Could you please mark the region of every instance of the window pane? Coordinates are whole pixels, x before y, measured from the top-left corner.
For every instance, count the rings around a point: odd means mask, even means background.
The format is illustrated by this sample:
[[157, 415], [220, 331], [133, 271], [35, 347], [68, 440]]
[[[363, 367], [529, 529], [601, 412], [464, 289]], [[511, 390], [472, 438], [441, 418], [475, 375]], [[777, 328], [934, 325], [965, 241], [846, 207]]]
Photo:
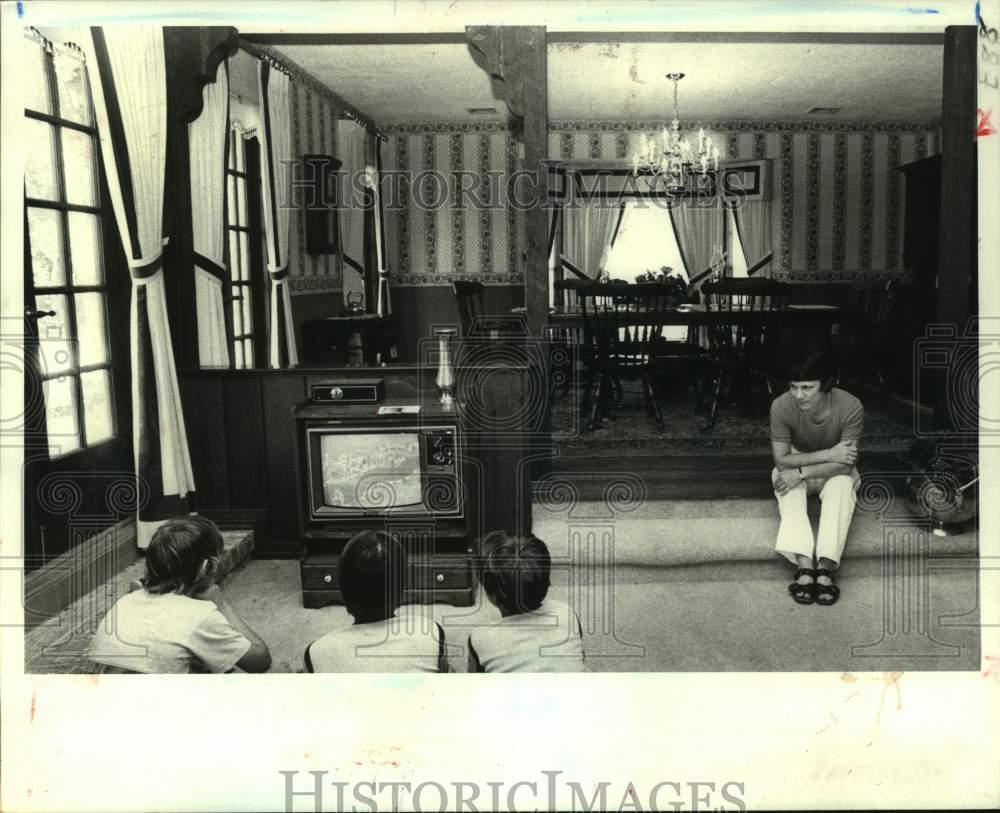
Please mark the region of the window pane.
[[33, 278], [35, 287], [61, 286], [66, 283], [61, 214], [55, 210], [28, 207], [27, 212]]
[[241, 279], [245, 281], [249, 281], [249, 237], [247, 232], [240, 232], [240, 269]]
[[91, 292], [75, 295], [76, 320], [79, 360], [80, 367], [103, 363], [109, 360], [107, 345], [107, 334], [105, 320], [104, 293]]
[[238, 209], [239, 225], [243, 226], [247, 225], [246, 185], [245, 178], [237, 178], [238, 202]]
[[81, 446], [77, 421], [75, 378], [68, 376], [42, 382], [46, 413], [46, 425], [50, 456], [54, 457], [77, 449]]
[[24, 52], [26, 63], [20, 73], [23, 78], [23, 85], [25, 96], [25, 108], [44, 113], [51, 113], [52, 109], [45, 67], [45, 54], [41, 45], [30, 40], [24, 40]]
[[241, 172], [245, 171], [245, 141], [241, 134], [237, 133], [235, 136], [235, 149], [236, 169]]
[[232, 303], [232, 313], [234, 332], [234, 337], [243, 334], [241, 301], [239, 297], [240, 293], [240, 288], [235, 288]]
[[227, 167], [232, 170], [235, 166], [234, 150], [235, 138], [233, 131], [230, 131], [228, 138], [228, 148]]
[[43, 311], [54, 311], [55, 315], [38, 319], [39, 361], [43, 375], [51, 375], [75, 369], [74, 358], [68, 319], [68, 298], [62, 294], [35, 294], [36, 310]]
[[81, 373], [81, 385], [83, 400], [86, 444], [91, 445], [113, 437], [113, 424], [111, 406], [110, 383], [109, 371], [105, 369]]
[[54, 141], [54, 126], [26, 117], [24, 121], [25, 173], [25, 195], [30, 198], [36, 198], [56, 201], [59, 197], [56, 172], [56, 157]]
[[88, 125], [92, 124], [92, 115], [83, 62], [77, 57], [70, 54], [55, 53], [54, 60], [59, 98], [59, 114], [62, 118]]
[[237, 369], [241, 369], [245, 367], [245, 362], [243, 348], [243, 341], [235, 341], [235, 366]]
[[252, 342], [249, 338], [243, 341], [244, 349], [244, 360], [246, 368], [252, 368], [254, 364], [252, 346]]
[[94, 162], [94, 138], [88, 134], [63, 127], [62, 131], [67, 202], [85, 205], [96, 205]]
[[229, 240], [229, 264], [232, 280], [237, 281], [240, 279], [240, 256], [238, 248], [238, 232], [231, 230], [228, 232]]
[[243, 322], [244, 330], [247, 334], [252, 333], [251, 306], [251, 295], [249, 286], [241, 286], [242, 300]]
[[228, 216], [227, 225], [238, 225], [237, 213], [236, 195], [235, 176], [229, 174], [227, 177], [228, 184], [227, 191], [227, 196]]
[[103, 278], [100, 231], [100, 222], [97, 215], [80, 212], [68, 212], [73, 284], [79, 286], [103, 284]]

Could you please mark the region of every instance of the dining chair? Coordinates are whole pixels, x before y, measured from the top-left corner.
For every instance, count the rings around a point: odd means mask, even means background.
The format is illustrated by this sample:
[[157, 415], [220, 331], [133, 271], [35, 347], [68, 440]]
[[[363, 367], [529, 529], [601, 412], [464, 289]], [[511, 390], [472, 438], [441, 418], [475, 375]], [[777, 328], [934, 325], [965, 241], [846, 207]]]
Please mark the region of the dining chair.
[[664, 313], [668, 306], [671, 292], [669, 286], [654, 283], [644, 284], [618, 284], [597, 283], [576, 288], [576, 292], [583, 317], [583, 347], [587, 374], [581, 408], [588, 429], [595, 429], [599, 420], [610, 418], [610, 408], [617, 381], [640, 381], [646, 409], [662, 430], [664, 423], [652, 388], [653, 362], [656, 342], [662, 331]]
[[773, 383], [780, 370], [781, 317], [791, 295], [791, 284], [769, 279], [723, 279], [704, 283], [701, 289], [707, 311], [718, 316], [709, 321], [707, 331], [709, 356], [706, 374], [699, 389], [696, 411], [703, 410], [707, 385], [711, 383], [712, 403], [704, 430], [708, 431], [715, 425], [720, 400], [727, 386], [733, 394], [740, 394], [745, 407], [751, 393], [750, 383], [755, 379], [762, 379], [769, 397], [774, 397]]
[[476, 336], [497, 339], [514, 335], [523, 335], [525, 331], [523, 318], [513, 314], [505, 315], [488, 315], [485, 311], [483, 299], [484, 285], [477, 281], [454, 281], [453, 285], [463, 336], [468, 337]]
[[897, 284], [895, 279], [871, 284], [860, 284], [854, 287], [851, 318], [847, 321], [847, 336], [837, 383], [844, 379], [856, 381], [859, 388], [858, 396], [864, 398], [868, 383], [874, 380], [883, 391], [886, 386], [883, 361], [889, 341], [888, 326], [893, 310]]

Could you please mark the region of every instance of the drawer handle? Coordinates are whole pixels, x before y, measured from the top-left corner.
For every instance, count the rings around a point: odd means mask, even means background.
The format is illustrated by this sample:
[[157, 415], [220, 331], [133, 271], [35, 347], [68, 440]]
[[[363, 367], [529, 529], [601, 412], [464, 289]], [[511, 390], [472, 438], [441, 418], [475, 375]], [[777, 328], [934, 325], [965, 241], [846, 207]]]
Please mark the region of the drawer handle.
[[437, 573], [435, 579], [436, 577], [436, 581], [440, 583], [444, 581], [445, 577], [443, 573]]
[[332, 575], [328, 574], [323, 577], [323, 579], [324, 583], [328, 584], [332, 583]]

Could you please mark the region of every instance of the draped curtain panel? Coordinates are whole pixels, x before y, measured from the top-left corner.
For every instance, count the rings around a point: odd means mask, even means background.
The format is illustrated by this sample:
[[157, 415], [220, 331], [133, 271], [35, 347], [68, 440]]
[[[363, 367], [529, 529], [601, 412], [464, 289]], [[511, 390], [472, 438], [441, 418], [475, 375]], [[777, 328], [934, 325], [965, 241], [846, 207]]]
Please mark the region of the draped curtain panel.
[[224, 265], [225, 199], [225, 173], [229, 140], [229, 95], [228, 62], [223, 60], [218, 67], [215, 82], [206, 85], [203, 90], [203, 108], [200, 117], [188, 125], [191, 180], [191, 196], [196, 304], [198, 323], [199, 362], [202, 368], [230, 367], [230, 355], [226, 332], [223, 289], [228, 274]]
[[268, 252], [268, 272], [270, 280], [269, 337], [269, 357], [271, 368], [297, 367], [298, 359], [292, 320], [288, 274], [289, 218], [291, 206], [289, 190], [291, 151], [290, 108], [289, 110], [290, 82], [288, 75], [275, 69], [266, 60], [258, 63], [258, 88], [261, 107], [263, 204], [265, 230]]
[[718, 204], [708, 207], [682, 202], [668, 209], [689, 279], [701, 273], [711, 265], [715, 250], [721, 250], [723, 245], [724, 211]]
[[89, 68], [88, 72], [111, 201], [130, 271], [132, 290], [130, 315], [133, 429], [138, 504], [137, 539], [140, 548], [148, 547], [152, 534], [161, 523], [188, 510], [187, 498], [195, 488], [172, 349], [162, 268], [164, 184], [167, 132], [166, 69], [162, 27], [117, 29], [92, 28], [85, 42]]
[[[771, 249], [771, 200], [748, 200], [733, 209], [736, 225], [748, 266], [752, 265], [762, 259]], [[770, 275], [770, 269], [766, 269], [760, 276]]]
[[620, 219], [622, 205], [619, 199], [579, 201], [561, 210], [564, 219], [563, 246], [563, 257], [588, 277], [596, 279], [599, 275], [607, 258], [607, 254]]
[[367, 170], [366, 158], [368, 134], [366, 128], [352, 120], [342, 119], [338, 121], [336, 157], [342, 162], [340, 169], [343, 174], [345, 187], [341, 196], [343, 204], [339, 211], [339, 218], [344, 266], [343, 271], [343, 292], [345, 305], [349, 295], [364, 297], [364, 210], [360, 184]]

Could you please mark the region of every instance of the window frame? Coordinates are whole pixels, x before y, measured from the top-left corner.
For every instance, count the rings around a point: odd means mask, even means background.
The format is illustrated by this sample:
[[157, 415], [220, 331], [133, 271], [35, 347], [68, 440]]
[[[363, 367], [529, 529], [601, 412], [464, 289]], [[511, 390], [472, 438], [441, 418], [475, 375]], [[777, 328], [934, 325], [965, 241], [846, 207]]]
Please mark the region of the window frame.
[[[57, 200], [36, 198], [24, 193], [25, 245], [30, 247], [29, 213], [32, 209], [58, 212], [64, 279], [61, 285], [41, 286], [36, 284], [30, 251], [26, 251], [25, 288], [32, 301], [24, 304], [37, 312], [37, 297], [42, 296], [63, 296], [67, 302], [64, 322], [69, 335], [65, 338], [71, 355], [69, 368], [49, 373], [36, 363], [39, 383], [67, 378], [71, 379], [75, 411], [77, 446], [54, 455], [48, 443], [48, 460], [58, 460], [114, 442], [121, 436], [114, 371], [114, 353], [110, 320], [107, 251], [101, 177], [102, 167], [96, 122], [90, 125], [61, 117], [59, 83], [53, 50], [31, 36], [26, 38], [41, 50], [45, 84], [52, 112], [48, 113], [24, 107], [24, 118], [46, 123], [51, 129]], [[90, 136], [94, 205], [68, 202], [65, 158], [61, 127]], [[99, 283], [79, 285], [74, 283], [74, 265], [69, 221], [71, 213], [82, 213], [97, 217], [97, 243], [95, 257], [99, 272]], [[79, 350], [80, 341], [76, 295], [99, 293], [102, 318], [104, 361], [82, 365]], [[111, 433], [97, 441], [88, 441], [86, 413], [83, 391], [83, 375], [102, 370], [107, 372], [107, 406]], [[35, 342], [41, 345], [38, 324], [42, 317], [35, 316]], [[93, 102], [88, 89], [87, 95], [91, 121], [95, 121]], [[46, 408], [45, 431], [49, 431]], [[84, 71], [87, 64], [81, 59]]]

